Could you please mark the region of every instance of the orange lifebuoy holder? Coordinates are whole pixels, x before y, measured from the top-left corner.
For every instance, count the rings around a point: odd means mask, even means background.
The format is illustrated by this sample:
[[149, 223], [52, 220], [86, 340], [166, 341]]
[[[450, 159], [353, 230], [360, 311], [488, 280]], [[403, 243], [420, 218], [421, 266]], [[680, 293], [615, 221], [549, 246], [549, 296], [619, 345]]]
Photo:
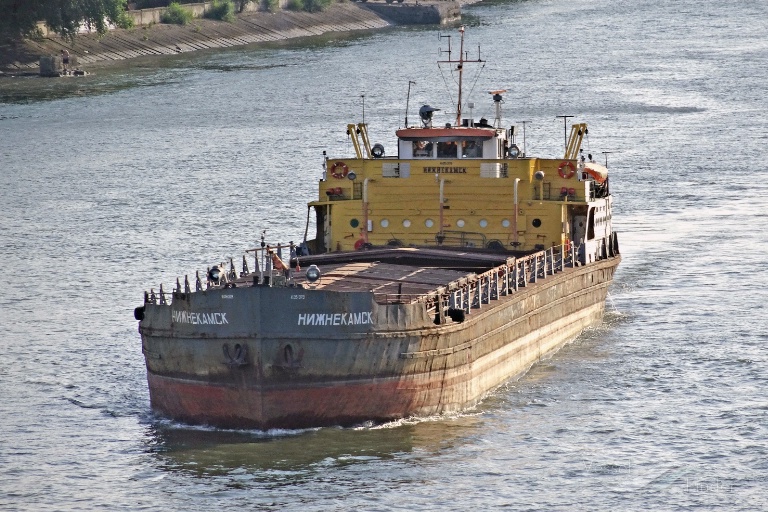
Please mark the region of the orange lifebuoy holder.
[[348, 176], [349, 170], [348, 166], [344, 162], [338, 161], [333, 164], [330, 170], [331, 174], [334, 178], [342, 179]]
[[572, 162], [568, 161], [562, 161], [558, 168], [558, 172], [561, 177], [565, 179], [571, 179], [575, 174], [576, 170], [575, 166]]

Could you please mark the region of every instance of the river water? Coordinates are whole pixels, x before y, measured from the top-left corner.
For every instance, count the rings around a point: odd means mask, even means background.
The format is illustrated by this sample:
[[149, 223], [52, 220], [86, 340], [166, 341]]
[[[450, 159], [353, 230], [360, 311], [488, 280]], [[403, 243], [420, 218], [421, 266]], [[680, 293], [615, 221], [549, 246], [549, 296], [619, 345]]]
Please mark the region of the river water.
[[0, 504], [2, 510], [414, 510], [759, 510], [768, 507], [768, 355], [766, 234], [768, 113], [768, 3], [743, 0], [557, 0], [517, 2], [497, 0], [464, 9], [470, 58], [481, 48], [486, 66], [469, 66], [465, 79], [476, 117], [493, 117], [488, 90], [508, 88], [503, 111], [510, 122], [526, 121], [527, 153], [551, 156], [562, 152], [562, 114], [590, 123], [588, 149], [602, 161], [606, 150], [615, 200], [614, 220], [624, 257], [609, 296], [605, 321], [466, 414], [355, 428], [294, 431], [220, 431], [175, 424], [151, 415], [139, 338], [132, 312], [145, 291], [254, 246], [263, 228], [272, 241], [302, 238], [308, 200], [314, 197], [323, 152], [350, 154], [344, 124], [366, 120], [373, 138], [394, 153], [393, 130], [403, 124], [408, 81], [412, 79], [411, 122], [423, 102], [442, 109], [437, 121], [450, 121], [455, 78], [436, 67], [437, 49], [458, 43], [456, 28], [401, 28], [131, 62], [76, 80], [0, 79], [0, 252], [4, 283], [0, 297]]

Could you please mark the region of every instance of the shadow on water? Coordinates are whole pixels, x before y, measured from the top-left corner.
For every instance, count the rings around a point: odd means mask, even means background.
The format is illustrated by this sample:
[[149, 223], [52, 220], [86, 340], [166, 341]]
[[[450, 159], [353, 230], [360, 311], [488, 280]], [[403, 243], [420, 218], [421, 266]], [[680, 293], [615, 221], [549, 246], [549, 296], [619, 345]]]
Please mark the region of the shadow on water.
[[128, 89], [157, 86], [169, 84], [176, 82], [169, 74], [160, 72], [135, 71], [129, 74], [123, 69], [105, 69], [88, 76], [74, 77], [48, 78], [30, 75], [10, 77], [3, 77], [0, 81], [0, 104], [26, 104], [64, 99], [116, 93]]
[[264, 64], [260, 56], [274, 54], [274, 50], [322, 50], [336, 46], [342, 48], [371, 37], [373, 30], [352, 33], [332, 32], [320, 35], [218, 49], [201, 50], [191, 53], [134, 58], [120, 61], [100, 62], [91, 66], [82, 66], [89, 75], [54, 78], [40, 77], [34, 72], [0, 74], [0, 104], [25, 104], [70, 98], [109, 94], [139, 87], [171, 85], [178, 82], [187, 76], [201, 71], [226, 72], [256, 72], [289, 65], [277, 62]]
[[150, 451], [155, 454], [162, 470], [194, 474], [196, 476], [215, 477], [245, 472], [269, 479], [278, 473], [282, 475], [299, 475], [327, 469], [387, 460], [429, 457], [445, 449], [453, 449], [471, 440], [484, 422], [479, 416], [462, 415], [449, 418], [429, 419], [399, 422], [371, 427], [347, 428], [325, 428], [301, 430], [245, 431], [219, 430], [182, 426], [177, 424], [153, 425], [148, 434]]

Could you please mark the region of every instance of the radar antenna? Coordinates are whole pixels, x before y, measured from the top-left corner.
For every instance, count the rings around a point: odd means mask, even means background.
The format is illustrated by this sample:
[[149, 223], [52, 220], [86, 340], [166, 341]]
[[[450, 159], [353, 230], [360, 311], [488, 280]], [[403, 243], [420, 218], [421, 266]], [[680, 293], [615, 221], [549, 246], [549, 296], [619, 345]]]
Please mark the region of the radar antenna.
[[502, 95], [508, 91], [504, 89], [502, 90], [487, 91], [492, 95], [495, 106], [495, 114], [494, 127], [501, 128], [501, 104], [503, 103], [503, 99]]
[[441, 110], [428, 105], [424, 105], [420, 108], [419, 113], [423, 126], [423, 127], [428, 128], [432, 126], [432, 122], [433, 112]]

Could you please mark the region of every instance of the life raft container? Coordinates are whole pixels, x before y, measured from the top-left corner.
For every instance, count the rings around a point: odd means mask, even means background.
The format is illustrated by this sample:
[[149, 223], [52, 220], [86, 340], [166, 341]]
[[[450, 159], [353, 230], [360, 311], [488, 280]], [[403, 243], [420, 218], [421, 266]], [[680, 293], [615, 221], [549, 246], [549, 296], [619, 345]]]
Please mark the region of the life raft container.
[[608, 176], [608, 170], [604, 166], [592, 163], [588, 163], [585, 167], [583, 171], [584, 175], [584, 179], [592, 178], [596, 183], [601, 184], [605, 182]]

